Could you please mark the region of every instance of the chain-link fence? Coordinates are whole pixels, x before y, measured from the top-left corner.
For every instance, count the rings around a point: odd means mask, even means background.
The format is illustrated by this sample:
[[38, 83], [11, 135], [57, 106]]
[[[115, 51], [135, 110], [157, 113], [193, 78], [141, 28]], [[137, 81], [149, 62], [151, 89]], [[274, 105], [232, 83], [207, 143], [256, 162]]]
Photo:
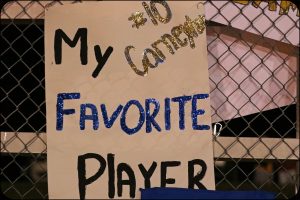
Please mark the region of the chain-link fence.
[[[219, 136], [214, 138], [215, 172], [216, 190], [264, 190], [276, 192], [277, 198], [287, 198], [293, 196], [299, 186], [299, 175], [297, 161], [299, 161], [299, 31], [299, 12], [294, 4], [287, 1], [256, 1], [252, 2], [244, 1], [206, 1], [205, 4], [207, 25], [207, 42], [211, 95], [212, 121], [220, 123], [223, 127]], [[47, 184], [46, 151], [46, 134], [44, 64], [44, 11], [46, 7], [75, 2], [67, 1], [13, 1], [6, 4], [1, 11], [1, 165], [1, 192], [6, 196], [12, 198], [48, 198]]]

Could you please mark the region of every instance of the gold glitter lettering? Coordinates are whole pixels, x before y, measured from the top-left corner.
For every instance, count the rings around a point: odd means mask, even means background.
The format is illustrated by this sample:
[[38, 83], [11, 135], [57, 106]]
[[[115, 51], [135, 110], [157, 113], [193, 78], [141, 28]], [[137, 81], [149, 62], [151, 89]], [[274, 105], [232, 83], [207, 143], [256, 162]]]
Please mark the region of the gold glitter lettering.
[[205, 17], [203, 15], [199, 15], [198, 18], [197, 18], [192, 22], [194, 27], [195, 27], [198, 33], [201, 34], [202, 34], [205, 29]]
[[[194, 38], [198, 38], [198, 34], [202, 34], [205, 29], [205, 19], [203, 15], [200, 15], [192, 21], [188, 16], [184, 16], [186, 20], [183, 26], [181, 23], [179, 26], [176, 26], [171, 29], [171, 35], [166, 33], [162, 35], [160, 39], [151, 44], [152, 48], [146, 48], [143, 53], [143, 57], [142, 61], [143, 65], [143, 71], [138, 69], [134, 63], [133, 63], [129, 53], [130, 49], [136, 49], [132, 46], [127, 46], [124, 51], [126, 59], [128, 63], [135, 73], [141, 76], [147, 76], [149, 68], [155, 68], [167, 58], [163, 53], [158, 47], [158, 45], [163, 44], [163, 46], [167, 48], [170, 54], [175, 54], [175, 50], [177, 50], [181, 47], [187, 46], [189, 40], [191, 48], [195, 48]], [[151, 55], [155, 60], [155, 64], [152, 64], [147, 55]], [[187, 34], [187, 38], [181, 39], [178, 37], [183, 33]]]
[[239, 3], [245, 5], [247, 5], [249, 2], [249, 0], [234, 0], [234, 2]]
[[270, 0], [268, 3], [268, 7], [270, 11], [276, 11], [277, 9], [277, 4], [276, 0]]
[[[269, 0], [268, 3], [268, 9], [271, 11], [276, 11], [277, 7], [277, 4], [275, 0]], [[256, 8], [258, 8], [260, 5], [262, 1], [263, 0], [256, 0], [252, 2], [252, 5]]]
[[[263, 0], [256, 0], [252, 2], [252, 5], [256, 8], [258, 8], [262, 1]], [[247, 4], [248, 4], [248, 3], [247, 2]]]
[[[294, 12], [297, 8], [297, 6], [293, 3], [289, 1], [284, 1], [282, 0], [280, 4], [280, 9], [279, 14], [288, 14], [289, 10], [290, 6]], [[299, 15], [299, 10], [298, 8], [297, 15], [298, 17]]]
[[[172, 16], [171, 10], [166, 1], [151, 1], [150, 4], [151, 9], [153, 14], [155, 18], [159, 20], [160, 22], [165, 24], [169, 22], [171, 20]], [[155, 4], [158, 3], [165, 7], [167, 14], [165, 18], [161, 17], [161, 16], [158, 11]]]
[[158, 55], [164, 60], [166, 59], [165, 55], [163, 54], [161, 50], [157, 47], [160, 43], [162, 43], [164, 42], [160, 39], [156, 41], [151, 45]]
[[[144, 50], [144, 54], [142, 62], [145, 70], [146, 67], [148, 70], [149, 66], [151, 68], [155, 68], [157, 67], [159, 63], [163, 62], [163, 61], [156, 53], [156, 52], [151, 49], [148, 48]], [[153, 65], [150, 61], [147, 55], [149, 52], [153, 57], [155, 60], [155, 64]]]
[[197, 37], [198, 36], [197, 32], [194, 27], [191, 19], [187, 16], [185, 16], [186, 20], [186, 21], [183, 26], [183, 30], [184, 32], [188, 37], [188, 38], [190, 45], [191, 48], [195, 48], [194, 37]]
[[188, 46], [187, 45], [188, 43], [186, 38], [184, 38], [183, 42], [179, 37], [183, 31], [183, 27], [181, 24], [180, 26], [176, 26], [172, 28], [171, 32], [173, 36], [176, 40], [178, 44], [182, 47]]
[[245, 5], [248, 5], [250, 1], [251, 2], [252, 2], [252, 6], [255, 6], [253, 7], [258, 8], [262, 2], [264, 2], [268, 3], [268, 9], [271, 11], [276, 11], [278, 5], [280, 6], [279, 15], [285, 15], [289, 13], [289, 8], [291, 7], [293, 11], [297, 10], [297, 16], [299, 16], [299, 10], [295, 4], [290, 1], [285, 0], [281, 0], [280, 3], [276, 0], [268, 0], [270, 1], [262, 0], [257, 0], [251, 1], [247, 0], [234, 0], [234, 2]]
[[142, 4], [144, 8], [151, 20], [154, 25], [158, 25], [158, 24], [151, 11], [147, 3], [146, 2], [142, 2]]
[[175, 50], [178, 50], [179, 48], [179, 47], [174, 38], [175, 37], [173, 37], [169, 34], [165, 34], [161, 37], [162, 38], [158, 40], [151, 45], [158, 55], [164, 60], [166, 59], [165, 55], [162, 52], [157, 46], [162, 43], [162, 44], [166, 45], [165, 46], [171, 54], [174, 54], [175, 53], [172, 47], [167, 40], [167, 39], [172, 43]]
[[144, 71], [139, 70], [134, 63], [133, 63], [131, 58], [129, 52], [131, 49], [135, 49], [135, 47], [131, 46], [127, 46], [125, 49], [124, 54], [125, 52], [125, 57], [127, 61], [130, 66], [134, 71], [137, 74], [141, 76], [146, 76], [148, 73], [148, 67], [145, 67], [145, 65], [143, 65], [144, 69]]
[[139, 28], [139, 27], [144, 25], [147, 21], [147, 19], [143, 17], [143, 13], [139, 12], [136, 12], [132, 14], [128, 19], [129, 21], [133, 21], [135, 23], [131, 26], [134, 28], [135, 26], [138, 30]]
[[174, 52], [172, 48], [166, 40], [167, 39], [172, 43], [175, 50], [178, 50], [180, 48], [176, 42], [174, 38], [174, 37], [169, 34], [165, 34], [161, 37], [165, 45], [168, 46], [169, 52], [172, 54], [174, 54]]

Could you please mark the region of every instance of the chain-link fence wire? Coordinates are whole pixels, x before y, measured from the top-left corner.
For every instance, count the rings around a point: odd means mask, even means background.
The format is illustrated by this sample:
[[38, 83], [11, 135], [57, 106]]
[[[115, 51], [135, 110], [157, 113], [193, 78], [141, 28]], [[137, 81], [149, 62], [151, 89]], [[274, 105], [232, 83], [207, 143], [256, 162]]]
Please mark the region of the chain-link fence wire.
[[[299, 73], [298, 51], [299, 45], [299, 16], [293, 18], [285, 14], [287, 8], [292, 12], [298, 12], [293, 4], [283, 7], [283, 1], [262, 2], [256, 1], [252, 4], [246, 1], [208, 1], [203, 4], [210, 12], [206, 12], [207, 28], [207, 42], [211, 95], [212, 121], [221, 123], [223, 127], [220, 136], [229, 137], [235, 137], [234, 142], [228, 146], [216, 141], [223, 149], [227, 158], [215, 157], [215, 167], [216, 189], [237, 190], [266, 190], [275, 192], [278, 198], [287, 198], [294, 195], [298, 176], [296, 161], [289, 160], [300, 147], [291, 147], [283, 138], [297, 138], [297, 115], [298, 95], [297, 73]], [[1, 9], [1, 131], [3, 136], [1, 142], [1, 192], [5, 195], [12, 198], [48, 198], [47, 184], [46, 153], [46, 142], [41, 136], [41, 132], [46, 132], [44, 64], [44, 11], [46, 7], [75, 2], [69, 1], [11, 1]], [[241, 141], [241, 137], [254, 137], [258, 139], [250, 148], [254, 148], [262, 144], [270, 153], [263, 159], [257, 159]], [[233, 158], [228, 150], [235, 143], [239, 143], [247, 150], [247, 154], [238, 158]], [[278, 159], [273, 154], [277, 146], [284, 143], [292, 153], [284, 158]], [[279, 142], [273, 148], [263, 142], [262, 138], [278, 138]], [[39, 142], [45, 147], [38, 153], [32, 153], [30, 147]], [[17, 152], [10, 152], [8, 147], [17, 144], [24, 148]], [[27, 132], [35, 133], [34, 137], [26, 140], [22, 139], [21, 134], [28, 134]], [[13, 133], [13, 137], [5, 138], [7, 132]], [[270, 154], [276, 158], [271, 160], [267, 159]], [[250, 18], [248, 12], [255, 12]]]

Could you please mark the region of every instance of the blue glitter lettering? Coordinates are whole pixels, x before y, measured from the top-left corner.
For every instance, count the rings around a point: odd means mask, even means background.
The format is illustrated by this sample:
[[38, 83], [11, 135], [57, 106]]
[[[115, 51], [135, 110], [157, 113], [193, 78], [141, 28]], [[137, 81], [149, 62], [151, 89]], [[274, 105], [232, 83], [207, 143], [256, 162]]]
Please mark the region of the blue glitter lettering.
[[[93, 129], [96, 130], [99, 128], [99, 124], [98, 113], [96, 106], [93, 104], [81, 104], [80, 109], [80, 130], [85, 130], [85, 121], [88, 120], [92, 120], [93, 122]], [[90, 109], [92, 114], [91, 115], [87, 115], [86, 112], [86, 108], [88, 108]]]
[[174, 102], [178, 102], [179, 104], [179, 126], [180, 130], [184, 130], [185, 128], [185, 104], [186, 102], [191, 100], [192, 99], [191, 96], [179, 96], [181, 97], [176, 97], [172, 98], [173, 103]]
[[[140, 101], [134, 100], [130, 100], [124, 107], [121, 117], [120, 122], [121, 127], [124, 132], [125, 132], [129, 135], [131, 135], [139, 131], [143, 125], [143, 124], [145, 120], [145, 112], [142, 106], [139, 102]], [[126, 124], [126, 116], [127, 112], [131, 105], [135, 105], [139, 110], [139, 114], [140, 114], [139, 120], [137, 126], [134, 128], [129, 128]]]
[[122, 104], [121, 106], [120, 104], [116, 110], [115, 110], [109, 120], [108, 117], [108, 116], [105, 104], [101, 104], [101, 109], [103, 117], [104, 123], [106, 127], [107, 128], [111, 128], [113, 125], [115, 121], [121, 112], [123, 108]]
[[[152, 124], [156, 129], [156, 130], [160, 132], [161, 130], [160, 126], [158, 124], [155, 120], [155, 118], [157, 115], [159, 111], [160, 107], [159, 101], [155, 99], [151, 98], [152, 99], [146, 99], [145, 101], [146, 119], [146, 133], [150, 133], [152, 130]], [[150, 112], [150, 104], [153, 104], [155, 106], [152, 115]]]
[[58, 95], [57, 93], [57, 97], [56, 112], [57, 110], [56, 130], [60, 131], [63, 130], [63, 115], [70, 115], [75, 113], [75, 109], [64, 109], [64, 100], [67, 99], [80, 99], [80, 93], [59, 93]]
[[208, 125], [198, 125], [197, 118], [198, 115], [204, 115], [205, 111], [206, 110], [201, 109], [197, 110], [197, 100], [200, 99], [204, 99], [208, 98], [209, 95], [207, 94], [197, 94], [193, 96], [192, 103], [191, 118], [192, 116], [192, 124], [193, 130], [209, 130], [210, 128], [210, 126]]
[[170, 114], [171, 116], [170, 102], [170, 98], [165, 98], [165, 128], [166, 130], [170, 130], [171, 129]]

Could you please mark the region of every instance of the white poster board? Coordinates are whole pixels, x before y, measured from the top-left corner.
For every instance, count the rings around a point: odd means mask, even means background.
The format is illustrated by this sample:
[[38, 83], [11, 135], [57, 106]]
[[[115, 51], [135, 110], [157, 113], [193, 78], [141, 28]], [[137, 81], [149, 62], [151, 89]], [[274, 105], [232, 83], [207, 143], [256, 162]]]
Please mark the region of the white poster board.
[[140, 2], [136, 1], [116, 2], [87, 2], [71, 5], [55, 6], [46, 11], [45, 24], [45, 42], [47, 130], [48, 176], [49, 199], [66, 199], [139, 198], [139, 189], [150, 187], [174, 187], [215, 189], [208, 77], [205, 26], [202, 6], [196, 2]]

